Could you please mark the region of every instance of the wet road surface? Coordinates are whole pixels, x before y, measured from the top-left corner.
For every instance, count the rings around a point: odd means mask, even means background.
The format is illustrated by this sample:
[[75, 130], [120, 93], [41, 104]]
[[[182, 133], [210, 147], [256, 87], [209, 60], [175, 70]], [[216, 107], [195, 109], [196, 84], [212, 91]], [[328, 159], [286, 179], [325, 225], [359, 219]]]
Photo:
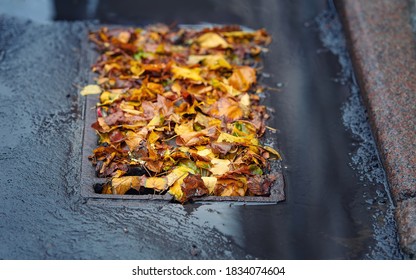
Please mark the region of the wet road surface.
[[[263, 1], [244, 1], [205, 1], [196, 7], [195, 1], [182, 1], [171, 7], [168, 1], [157, 1], [160, 5], [141, 3], [139, 7], [130, 0], [114, 7], [114, 1], [87, 1], [88, 5], [70, 14], [62, 14], [65, 9], [51, 2], [47, 6], [56, 10], [33, 22], [13, 17], [13, 9], [4, 4], [0, 5], [0, 33], [0, 121], [2, 125], [0, 149], [0, 259], [306, 259], [400, 259], [406, 257], [399, 250], [387, 185], [353, 75], [336, 14], [325, 1]], [[185, 205], [150, 202], [137, 202], [124, 205], [84, 199], [80, 195], [80, 178], [84, 99], [78, 95], [78, 87], [86, 84], [93, 55], [86, 40], [88, 30], [98, 23], [78, 22], [48, 22], [51, 18], [62, 20], [100, 19], [102, 24], [133, 24], [140, 25], [157, 22], [240, 24], [252, 28], [266, 27], [274, 39], [264, 59], [263, 82], [278, 89], [267, 94], [265, 103], [274, 110], [269, 125], [279, 129], [267, 139], [284, 155], [283, 168], [286, 184], [286, 201], [275, 205], [241, 205], [226, 203], [189, 204]]]

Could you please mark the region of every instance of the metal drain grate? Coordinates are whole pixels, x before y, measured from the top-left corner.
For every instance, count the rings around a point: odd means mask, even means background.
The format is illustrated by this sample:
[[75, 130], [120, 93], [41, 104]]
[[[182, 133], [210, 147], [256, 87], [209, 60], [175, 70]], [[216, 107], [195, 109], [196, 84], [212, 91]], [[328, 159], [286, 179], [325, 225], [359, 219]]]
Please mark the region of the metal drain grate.
[[[96, 177], [95, 169], [89, 160], [88, 157], [97, 146], [98, 137], [94, 131], [90, 126], [96, 119], [96, 112], [95, 107], [98, 101], [98, 97], [90, 95], [86, 99], [84, 113], [83, 145], [82, 150], [81, 183], [81, 195], [84, 197], [89, 198], [109, 200], [134, 200], [141, 201], [145, 200], [160, 201], [171, 201], [173, 197], [169, 194], [160, 195], [156, 194], [132, 195], [118, 195], [100, 194], [95, 192], [94, 187], [95, 185], [104, 183], [108, 180], [105, 178], [100, 178]], [[242, 197], [238, 196], [214, 196], [196, 197], [191, 200], [195, 201], [216, 202], [226, 201], [224, 202], [265, 203], [276, 203], [285, 199], [283, 174], [278, 171], [276, 180], [271, 187], [270, 194], [269, 196], [246, 196]]]

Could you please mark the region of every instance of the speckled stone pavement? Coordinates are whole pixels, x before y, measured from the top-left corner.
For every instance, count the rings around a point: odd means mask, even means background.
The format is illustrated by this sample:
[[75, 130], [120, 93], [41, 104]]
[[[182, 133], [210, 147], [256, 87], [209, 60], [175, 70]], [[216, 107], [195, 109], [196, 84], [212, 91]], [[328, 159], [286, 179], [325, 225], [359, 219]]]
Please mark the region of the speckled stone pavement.
[[336, 2], [341, 13], [344, 25], [349, 41], [350, 50], [356, 74], [363, 92], [374, 133], [387, 175], [393, 197], [396, 204], [396, 216], [402, 249], [414, 257], [416, 252], [416, 139], [415, 135], [416, 127], [416, 47], [414, 35], [412, 31], [410, 19], [410, 7], [408, 1], [402, 0], [395, 1], [387, 0], [366, 1], [352, 0], [342, 0]]

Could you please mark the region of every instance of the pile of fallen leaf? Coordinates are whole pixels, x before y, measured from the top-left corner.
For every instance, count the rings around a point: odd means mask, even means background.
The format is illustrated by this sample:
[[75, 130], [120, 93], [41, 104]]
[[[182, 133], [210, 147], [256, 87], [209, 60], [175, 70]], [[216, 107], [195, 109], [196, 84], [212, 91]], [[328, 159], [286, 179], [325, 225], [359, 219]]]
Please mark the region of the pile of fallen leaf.
[[259, 139], [266, 131], [265, 120], [269, 117], [264, 106], [260, 104], [259, 93], [264, 90], [256, 83], [257, 67], [260, 60], [259, 56], [272, 39], [264, 30], [244, 31], [235, 26], [215, 27], [202, 30], [171, 28], [164, 25], [156, 25], [141, 29], [112, 29], [104, 28], [90, 34], [90, 40], [96, 44], [100, 55], [92, 70], [99, 75], [95, 85], [87, 85], [80, 94], [101, 94], [96, 108], [97, 120], [92, 126], [99, 136], [99, 145], [89, 158], [96, 167], [97, 176], [110, 178], [101, 191], [105, 194], [137, 194], [153, 192], [159, 194], [170, 193], [178, 201], [182, 203], [196, 197], [209, 195], [222, 196], [264, 196], [270, 194], [270, 188], [276, 177], [269, 171], [269, 159], [280, 159], [278, 152], [272, 148], [260, 144]]

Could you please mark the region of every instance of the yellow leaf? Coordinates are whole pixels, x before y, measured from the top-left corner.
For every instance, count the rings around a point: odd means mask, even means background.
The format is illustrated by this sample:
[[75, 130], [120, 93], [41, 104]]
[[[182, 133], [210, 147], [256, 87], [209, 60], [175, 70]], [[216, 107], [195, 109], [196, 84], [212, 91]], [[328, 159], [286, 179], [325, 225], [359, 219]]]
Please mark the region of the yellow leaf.
[[138, 76], [137, 77], [144, 73], [146, 71], [140, 66], [142, 65], [138, 62], [133, 60], [131, 61], [130, 62], [130, 70], [134, 76]]
[[155, 133], [157, 132], [151, 131], [149, 134], [148, 138], [148, 142], [152, 144], [153, 143], [154, 143], [160, 138], [159, 134]]
[[199, 37], [196, 41], [198, 42], [201, 47], [206, 48], [218, 48], [216, 47], [226, 48], [230, 47], [226, 40], [216, 33], [210, 32], [206, 33], [205, 33]]
[[212, 194], [214, 192], [215, 186], [217, 182], [217, 178], [215, 177], [201, 177], [201, 178], [203, 181], [205, 185], [208, 189], [210, 194]]
[[101, 144], [106, 143], [110, 145], [111, 143], [108, 133], [101, 133], [97, 131], [97, 133], [99, 137], [99, 143]]
[[175, 183], [178, 179], [186, 177], [187, 174], [192, 171], [191, 169], [184, 166], [180, 166], [176, 168], [166, 176], [167, 181], [167, 185], [170, 186]]
[[156, 114], [148, 124], [147, 127], [156, 126], [160, 125], [162, 120], [162, 117], [161, 119], [160, 114], [157, 114], [157, 116]]
[[194, 68], [192, 69], [175, 66], [172, 66], [172, 70], [171, 70], [174, 76], [173, 78], [176, 79], [190, 79], [196, 81], [203, 81], [203, 79], [200, 75], [200, 68]]
[[134, 150], [140, 147], [143, 140], [143, 135], [141, 135], [138, 133], [133, 132], [131, 131], [127, 131], [126, 134], [126, 139], [124, 140], [128, 146], [129, 146], [130, 150]]
[[247, 179], [244, 177], [234, 177], [233, 179], [227, 178], [218, 179], [215, 188], [214, 193], [215, 191], [215, 195], [226, 196], [244, 196], [246, 192], [247, 188]]
[[101, 104], [99, 105], [108, 105], [119, 99], [119, 98], [122, 93], [123, 92], [112, 90], [114, 91], [104, 91], [100, 96], [100, 100]]
[[207, 148], [202, 150], [197, 151], [197, 154], [203, 157], [206, 157], [211, 158], [215, 157], [215, 156], [212, 151], [211, 149]]
[[111, 130], [110, 126], [108, 126], [108, 125], [105, 121], [103, 117], [98, 117], [97, 120], [99, 124], [104, 132], [107, 132]]
[[190, 121], [189, 122], [178, 125], [178, 123], [175, 127], [174, 130], [177, 135], [180, 136], [186, 133], [194, 132], [193, 127], [193, 123], [194, 122]]
[[224, 91], [225, 88], [225, 92], [226, 92], [233, 96], [236, 96], [241, 94], [241, 91], [240, 91], [229, 85], [225, 83], [221, 83], [221, 86]]
[[222, 159], [214, 158], [210, 160], [212, 161], [210, 162], [214, 165], [213, 167], [209, 169], [214, 175], [222, 175], [229, 171], [230, 167], [229, 166], [231, 162], [229, 160], [225, 159]]
[[105, 64], [104, 67], [104, 71], [107, 73], [111, 71], [113, 69], [121, 69], [121, 66], [119, 64], [115, 63], [107, 63], [109, 64]]
[[281, 157], [278, 151], [277, 151], [271, 147], [267, 146], [262, 147], [269, 152], [277, 157], [277, 159], [281, 159]]
[[80, 94], [84, 96], [88, 95], [92, 95], [99, 94], [102, 92], [101, 88], [97, 85], [86, 85], [80, 92]]
[[120, 170], [116, 170], [114, 176], [113, 174], [113, 178], [118, 178], [125, 174], [127, 172]]
[[241, 96], [239, 104], [244, 114], [244, 117], [248, 117], [250, 113], [250, 99], [249, 94], [245, 93], [245, 94]]
[[225, 58], [221, 55], [190, 55], [188, 59], [188, 65], [194, 65], [202, 62], [204, 66], [208, 66], [209, 70], [215, 70], [221, 68], [225, 68], [229, 69], [233, 68], [231, 66]]
[[242, 144], [258, 146], [258, 139], [255, 138], [255, 135], [250, 135], [243, 137], [234, 136], [230, 134], [222, 132], [219, 136], [217, 142], [239, 143]]
[[131, 36], [129, 32], [125, 31], [123, 31], [118, 34], [118, 40], [123, 43], [125, 44], [129, 42]]
[[241, 94], [241, 92], [230, 85], [229, 84], [227, 79], [223, 79], [225, 80], [222, 82], [218, 80], [214, 79], [210, 81], [210, 84], [214, 87], [220, 90], [233, 96], [237, 96]]
[[129, 189], [133, 188], [137, 190], [141, 189], [140, 188], [141, 182], [141, 177], [137, 176], [127, 176], [123, 177], [117, 178], [112, 178], [111, 183], [113, 194], [125, 194]]
[[247, 94], [242, 95], [240, 99], [240, 104], [246, 107], [249, 107], [250, 105], [250, 99], [249, 94], [245, 93]]
[[231, 37], [242, 38], [247, 37], [249, 38], [254, 37], [255, 33], [254, 32], [238, 31], [232, 31], [230, 32], [226, 32], [222, 33], [223, 35], [227, 37]]
[[162, 191], [166, 189], [168, 184], [168, 180], [166, 178], [160, 177], [150, 177], [145, 180], [145, 184], [144, 187], [147, 188], [156, 189], [154, 190]]
[[210, 118], [203, 114], [199, 112], [198, 111], [195, 117], [195, 122], [205, 127], [208, 127], [209, 126], [209, 122]]
[[120, 105], [120, 109], [127, 113], [134, 115], [142, 115], [143, 113], [141, 111], [134, 109], [134, 105], [130, 104], [127, 102], [122, 102]]
[[185, 174], [174, 182], [173, 186], [171, 186], [168, 192], [172, 195], [173, 195], [176, 201], [182, 201], [184, 197], [184, 194], [182, 190], [181, 186], [184, 180], [188, 175], [189, 174]]
[[172, 92], [179, 94], [181, 93], [181, 88], [182, 88], [179, 82], [177, 81], [176, 81], [172, 84], [171, 88]]

